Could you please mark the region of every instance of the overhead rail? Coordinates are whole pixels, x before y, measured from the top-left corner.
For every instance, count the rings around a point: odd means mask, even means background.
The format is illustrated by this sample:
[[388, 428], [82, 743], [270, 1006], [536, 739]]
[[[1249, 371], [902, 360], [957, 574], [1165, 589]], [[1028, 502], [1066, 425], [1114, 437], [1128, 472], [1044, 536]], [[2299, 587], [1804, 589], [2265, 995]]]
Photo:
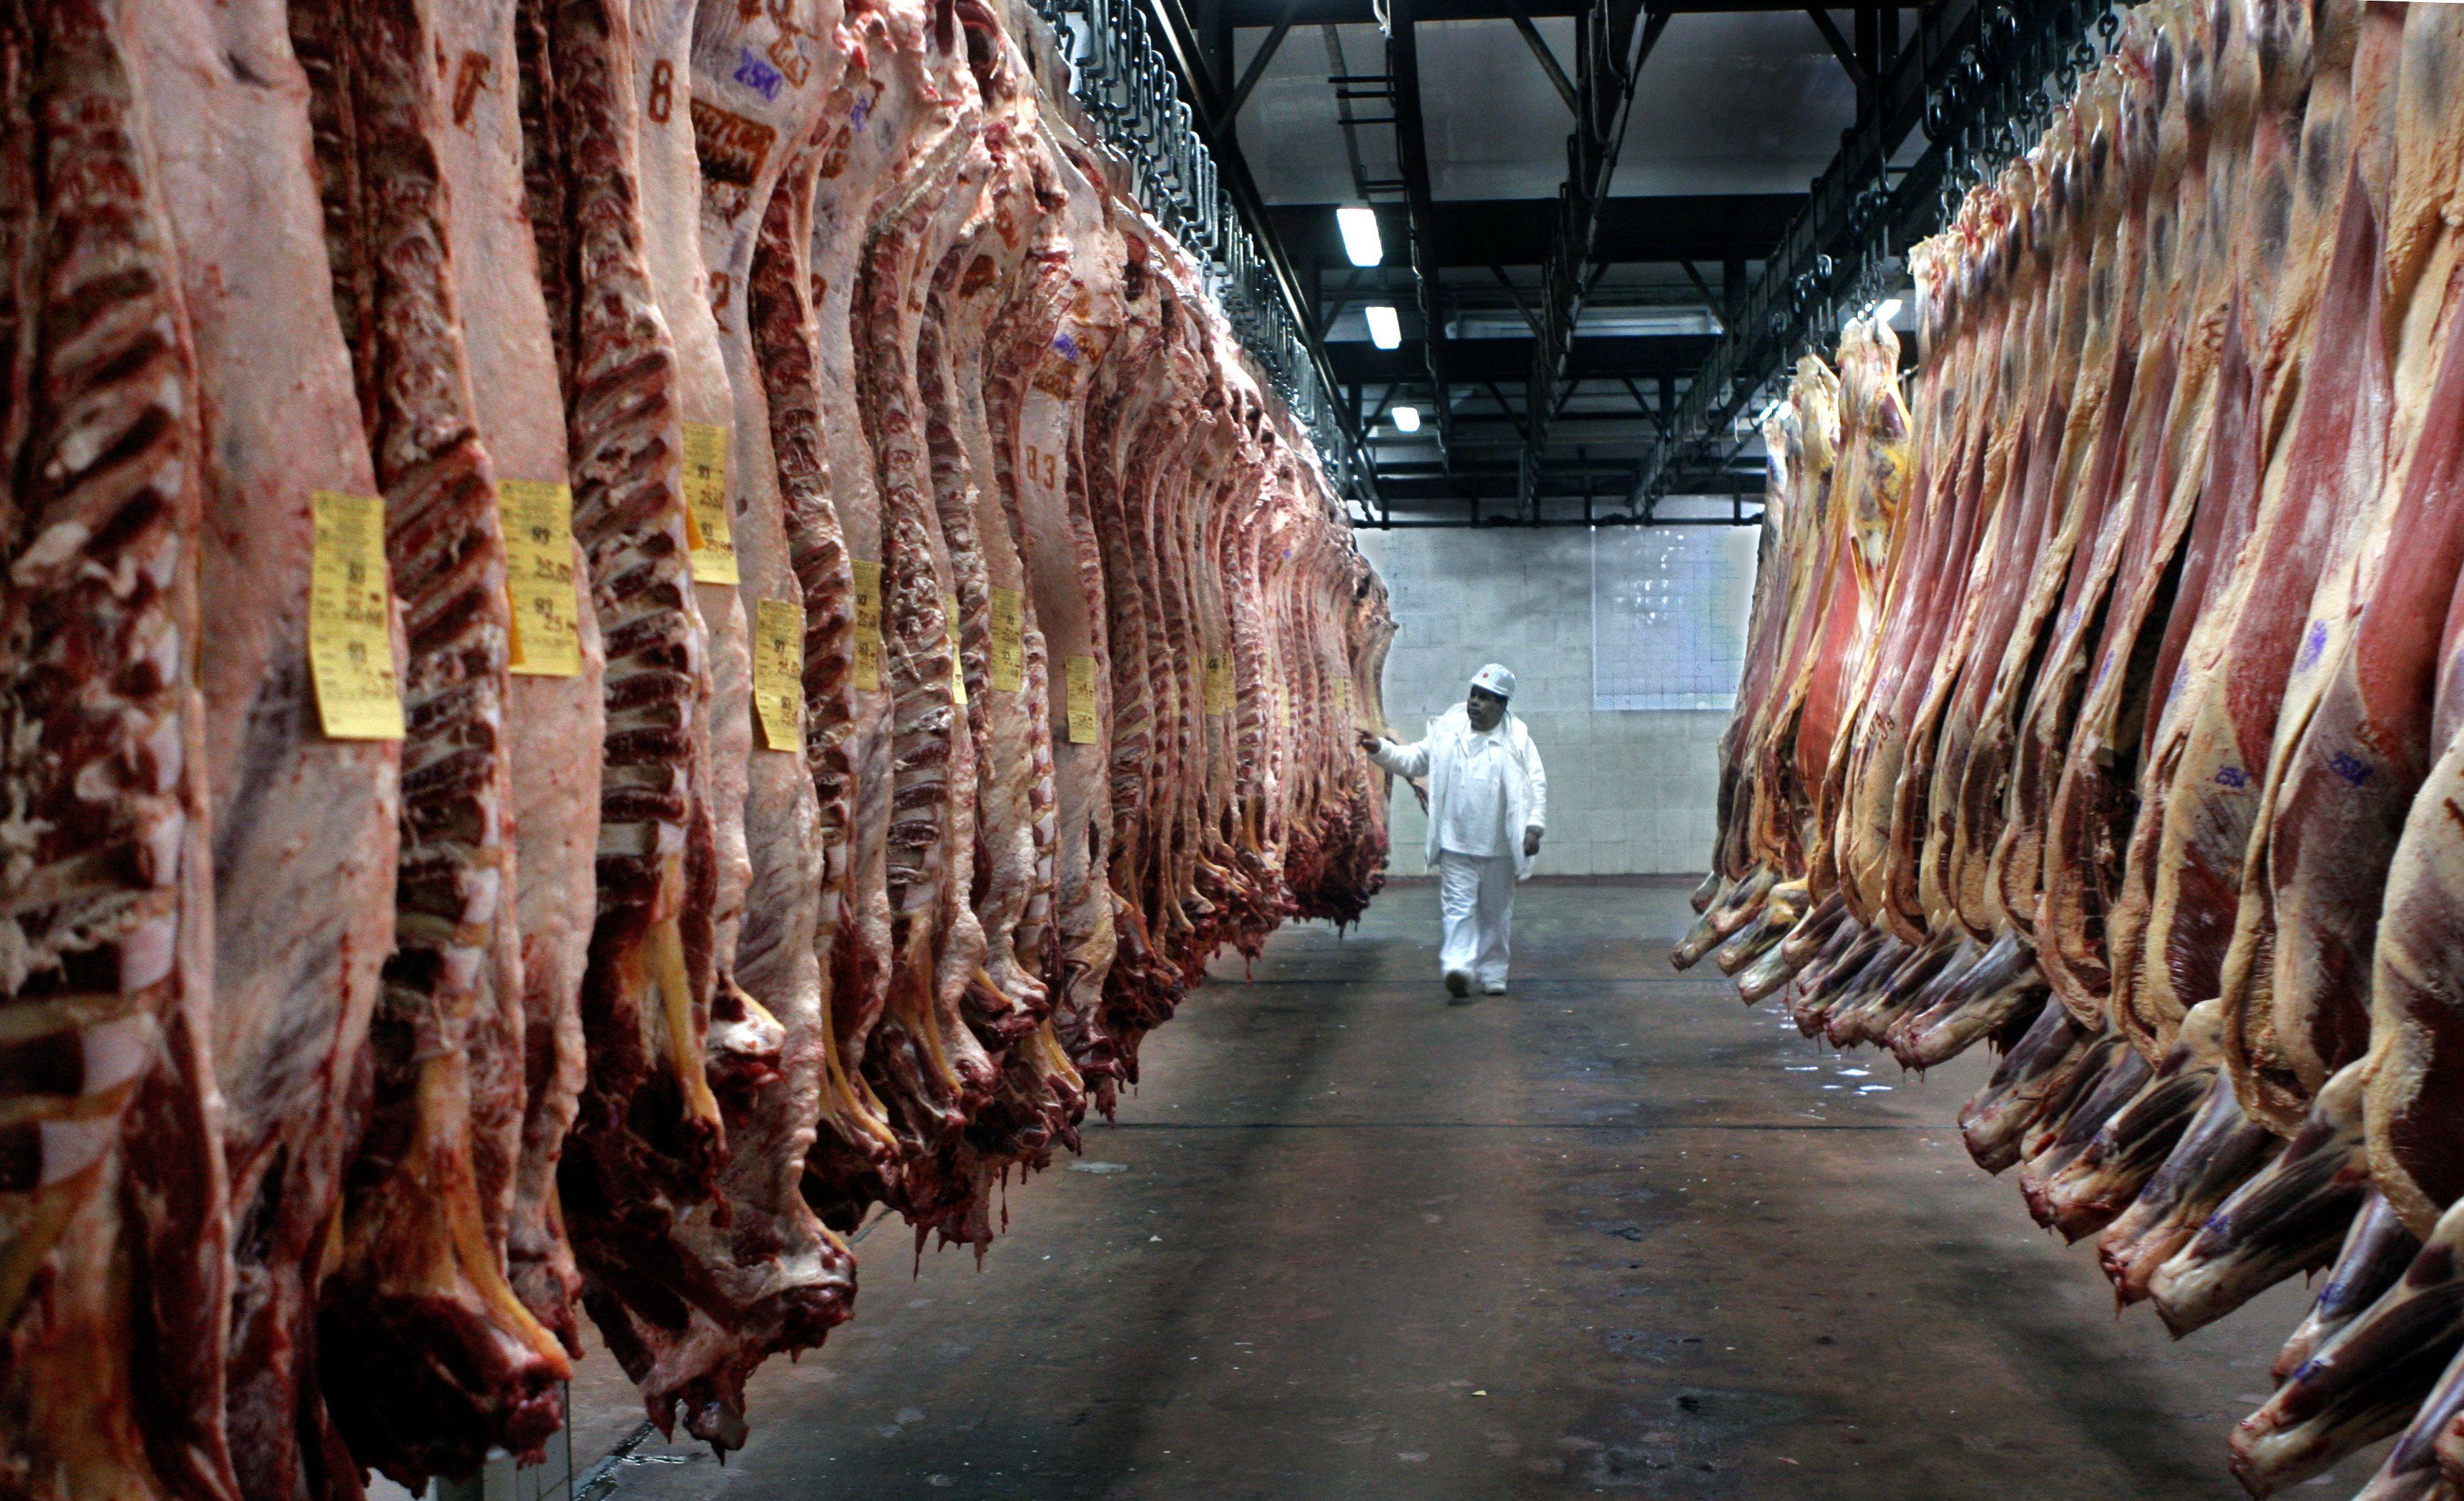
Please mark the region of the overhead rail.
[[1450, 377], [1451, 352], [1441, 296], [1441, 280], [1436, 210], [1427, 152], [1417, 47], [1415, 0], [1386, 0], [1380, 23], [1386, 30], [1388, 72], [1392, 93], [1397, 157], [1407, 211], [1409, 258], [1413, 273], [1417, 306], [1422, 320], [1422, 364], [1433, 392], [1437, 444], [1441, 462], [1451, 463], [1453, 419]]
[[1331, 483], [1361, 521], [1383, 517], [1373, 463], [1340, 390], [1301, 283], [1271, 232], [1264, 206], [1236, 150], [1217, 131], [1226, 117], [1199, 60], [1191, 32], [1174, 0], [1033, 0], [1067, 54], [1073, 96], [1108, 144], [1128, 162], [1138, 202], [1201, 264], [1208, 289], [1243, 345], [1315, 444]]
[[[2119, 24], [2113, 0], [2030, 0], [1961, 5], [1955, 3], [1922, 11], [1914, 40], [1879, 82], [1878, 108], [1848, 134], [1839, 156], [1815, 184], [1808, 203], [1737, 309], [1679, 405], [1670, 438], [1646, 460], [1632, 497], [1644, 517], [1679, 477], [1715, 467], [1751, 440], [1733, 431], [1738, 420], [1806, 349], [1836, 332], [1842, 312], [1868, 304], [1884, 291], [1881, 276], [1909, 244], [1946, 224], [1967, 187], [2036, 138], [2057, 104], [2102, 52], [2091, 31], [2107, 46]], [[1888, 163], [1900, 144], [1921, 124], [1929, 145], [1892, 187]]]
[[[1221, 0], [1220, 23], [1237, 29], [1269, 28], [1288, 6], [1297, 25], [1375, 24], [1382, 0]], [[1581, 14], [1593, 0], [1420, 0], [1414, 10], [1419, 21], [1512, 20], [1519, 11], [1534, 19], [1566, 18]], [[1679, 14], [1798, 11], [1806, 0], [1671, 0], [1666, 8]], [[1902, 0], [1858, 0], [1852, 4], [1834, 3], [1825, 9], [1841, 12], [1881, 13], [1916, 7], [1903, 5]]]
[[1528, 519], [1536, 516], [1551, 428], [1561, 404], [1576, 327], [1586, 294], [1594, 284], [1594, 251], [1602, 203], [1607, 199], [1627, 127], [1640, 69], [1668, 24], [1670, 13], [1663, 4], [1653, 5], [1645, 21], [1642, 0], [1595, 0], [1576, 22], [1575, 128], [1567, 141], [1568, 174], [1558, 197], [1556, 236], [1543, 269], [1533, 358], [1526, 387], [1521, 470], [1517, 486], [1517, 511]]

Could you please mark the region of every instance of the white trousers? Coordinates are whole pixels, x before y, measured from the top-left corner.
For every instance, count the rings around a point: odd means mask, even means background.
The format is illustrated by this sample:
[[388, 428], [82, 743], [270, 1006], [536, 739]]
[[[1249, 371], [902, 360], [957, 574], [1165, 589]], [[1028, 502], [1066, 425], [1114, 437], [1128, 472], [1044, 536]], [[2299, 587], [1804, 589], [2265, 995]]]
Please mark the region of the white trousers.
[[1511, 854], [1483, 858], [1441, 850], [1440, 856], [1440, 894], [1442, 927], [1441, 973], [1466, 971], [1483, 984], [1505, 982], [1507, 975], [1511, 918], [1515, 888], [1515, 862]]

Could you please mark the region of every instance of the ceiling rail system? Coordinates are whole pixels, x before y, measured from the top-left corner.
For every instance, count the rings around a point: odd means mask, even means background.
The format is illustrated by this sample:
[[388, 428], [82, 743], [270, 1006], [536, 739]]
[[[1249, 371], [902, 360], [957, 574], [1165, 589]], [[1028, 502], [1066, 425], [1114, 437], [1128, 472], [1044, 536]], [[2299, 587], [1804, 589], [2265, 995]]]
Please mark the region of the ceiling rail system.
[[[1644, 519], [1687, 477], [1705, 469], [1720, 470], [1754, 437], [1735, 430], [1738, 419], [1783, 380], [1798, 355], [1827, 341], [1842, 318], [1883, 295], [1882, 274], [1895, 255], [1947, 222], [1965, 189], [2034, 142], [2082, 69], [2095, 63], [2119, 27], [2113, 0], [2010, 0], [1991, 5], [1956, 1], [1922, 11], [1915, 39], [1874, 87], [1877, 108], [1862, 112], [1833, 166], [1815, 182], [1812, 197], [1757, 278], [1680, 402], [1668, 438], [1647, 456], [1631, 499]], [[1886, 163], [1919, 124], [1930, 144], [1890, 187]]]
[[1416, 30], [1416, 0], [1386, 0], [1387, 58], [1397, 162], [1406, 206], [1409, 251], [1416, 302], [1421, 320], [1423, 366], [1434, 394], [1438, 447], [1441, 463], [1451, 469], [1454, 423], [1449, 379], [1451, 360], [1441, 296], [1441, 259], [1438, 251], [1435, 203], [1427, 154]]
[[1229, 136], [1229, 123], [1176, 0], [1035, 0], [1037, 10], [1067, 49], [1074, 97], [1133, 173], [1138, 202], [1200, 262], [1210, 292], [1246, 350], [1315, 443], [1330, 480], [1359, 521], [1384, 519], [1375, 469], [1329, 360], [1305, 292], [1267, 220], [1265, 210]]
[[[1563, 403], [1568, 364], [1584, 298], [1590, 285], [1601, 205], [1606, 201], [1626, 131], [1640, 69], [1670, 20], [1664, 0], [1651, 9], [1644, 23], [1642, 0], [1596, 0], [1576, 17], [1576, 76], [1569, 94], [1577, 120], [1567, 143], [1568, 174], [1557, 200], [1557, 233], [1543, 270], [1531, 369], [1521, 426], [1523, 441], [1516, 493], [1518, 519], [1537, 519], [1543, 471], [1554, 423]], [[1516, 19], [1542, 58], [1551, 56], [1518, 4]], [[1551, 69], [1551, 80], [1564, 88], [1562, 75]]]
[[[1804, 194], [1766, 189], [1613, 195], [1644, 66], [1675, 16], [1761, 11], [1793, 18], [1823, 55], [1838, 55], [1860, 120], [1880, 111], [1881, 78], [1899, 51], [1903, 17], [1914, 5], [1836, 5], [1839, 18], [1773, 0], [1162, 0], [1191, 6], [1208, 21], [1217, 87], [1254, 86], [1281, 39], [1299, 25], [1375, 24], [1387, 40], [1383, 77], [1330, 77], [1336, 100], [1374, 96], [1389, 103], [1397, 141], [1393, 180], [1370, 180], [1353, 161], [1355, 188], [1408, 254], [1408, 265], [1360, 270], [1334, 241], [1334, 204], [1286, 204], [1268, 210], [1278, 234], [1311, 286], [1320, 328], [1352, 304], [1413, 299], [1400, 348], [1344, 339], [1327, 349], [1376, 464], [1386, 514], [1434, 511], [1471, 525], [1551, 522], [1576, 507], [1587, 519], [1629, 501], [1644, 464], [1669, 439], [1682, 391], [1744, 304], [1751, 267], [1798, 219]], [[1487, 107], [1478, 93], [1424, 100], [1451, 111], [1443, 120], [1424, 109], [1421, 59], [1433, 23], [1498, 22], [1514, 33], [1574, 123], [1544, 198], [1437, 199], [1432, 174], [1450, 168], [1461, 185], [1466, 113]], [[1691, 463], [1680, 476], [1695, 493], [1750, 497], [1762, 489], [1759, 460]], [[1436, 419], [1387, 437], [1372, 431], [1399, 403]], [[1234, 34], [1264, 33], [1264, 44], [1242, 59]], [[1451, 39], [1446, 68], [1461, 69], [1463, 41]], [[1615, 274], [1657, 265], [1670, 276]], [[1572, 33], [1553, 46], [1543, 26]]]

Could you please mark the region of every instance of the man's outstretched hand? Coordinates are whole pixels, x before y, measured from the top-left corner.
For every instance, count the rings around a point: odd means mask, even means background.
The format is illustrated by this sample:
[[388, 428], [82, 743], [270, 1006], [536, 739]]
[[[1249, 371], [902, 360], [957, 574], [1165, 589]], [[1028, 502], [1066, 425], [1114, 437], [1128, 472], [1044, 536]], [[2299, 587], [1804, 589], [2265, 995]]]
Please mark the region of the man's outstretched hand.
[[1538, 827], [1528, 827], [1524, 833], [1523, 851], [1526, 858], [1535, 857], [1539, 851], [1544, 831]]
[[1382, 742], [1382, 738], [1367, 730], [1356, 730], [1356, 740], [1359, 748], [1366, 753], [1375, 754]]

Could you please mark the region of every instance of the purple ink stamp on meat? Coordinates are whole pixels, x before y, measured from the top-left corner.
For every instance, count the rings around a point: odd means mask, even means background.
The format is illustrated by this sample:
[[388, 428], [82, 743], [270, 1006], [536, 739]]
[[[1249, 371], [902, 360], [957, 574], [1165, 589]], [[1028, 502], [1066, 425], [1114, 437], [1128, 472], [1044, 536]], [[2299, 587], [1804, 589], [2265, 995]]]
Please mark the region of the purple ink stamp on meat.
[[785, 80], [783, 75], [769, 62], [748, 51], [739, 49], [739, 67], [732, 75], [734, 80], [760, 94], [765, 100], [775, 100]]

